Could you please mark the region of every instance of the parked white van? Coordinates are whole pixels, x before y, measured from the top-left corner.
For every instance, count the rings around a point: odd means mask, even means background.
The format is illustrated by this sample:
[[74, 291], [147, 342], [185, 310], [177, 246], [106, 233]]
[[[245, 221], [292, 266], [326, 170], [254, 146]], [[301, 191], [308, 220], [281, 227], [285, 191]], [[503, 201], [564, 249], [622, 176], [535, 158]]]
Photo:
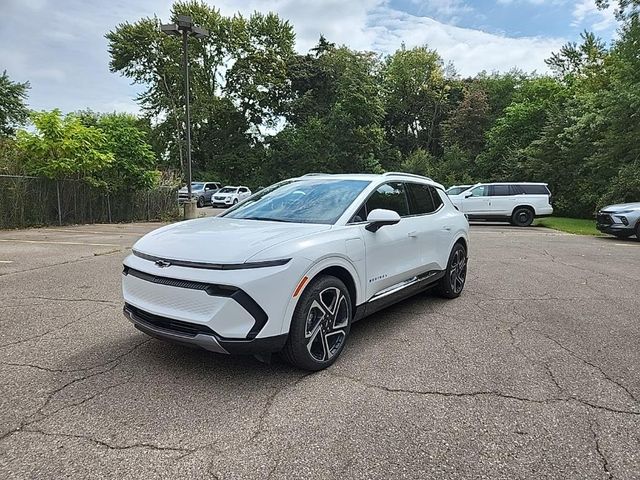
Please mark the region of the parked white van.
[[470, 219], [477, 219], [501, 221], [507, 221], [514, 225], [521, 226], [529, 226], [536, 217], [552, 215], [553, 211], [551, 203], [551, 194], [546, 183], [523, 183], [479, 183], [457, 195], [450, 195], [451, 202]]

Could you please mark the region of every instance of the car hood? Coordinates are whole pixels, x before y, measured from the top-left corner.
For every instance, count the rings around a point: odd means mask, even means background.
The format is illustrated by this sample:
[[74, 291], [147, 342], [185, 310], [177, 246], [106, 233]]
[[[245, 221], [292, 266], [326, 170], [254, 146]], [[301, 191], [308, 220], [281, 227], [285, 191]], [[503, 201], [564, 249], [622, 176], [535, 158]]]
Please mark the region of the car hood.
[[[178, 190], [178, 193], [188, 193], [188, 189], [185, 187], [183, 187]], [[202, 192], [202, 190], [200, 190], [192, 189], [192, 193]]]
[[331, 229], [330, 225], [287, 223], [213, 217], [181, 222], [160, 228], [146, 235], [136, 242], [133, 248], [142, 253], [163, 258], [188, 261], [214, 263], [243, 263], [263, 250], [278, 244]]
[[611, 212], [615, 213], [624, 210], [640, 210], [640, 202], [635, 202], [633, 203], [627, 203], [611, 205], [605, 207], [600, 211], [607, 212]]

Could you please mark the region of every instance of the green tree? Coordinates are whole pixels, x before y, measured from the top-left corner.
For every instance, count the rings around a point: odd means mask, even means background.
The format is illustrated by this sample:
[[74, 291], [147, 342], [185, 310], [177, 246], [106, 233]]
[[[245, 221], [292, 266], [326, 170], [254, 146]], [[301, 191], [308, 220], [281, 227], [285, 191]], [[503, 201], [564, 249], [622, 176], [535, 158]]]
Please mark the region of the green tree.
[[100, 180], [99, 173], [109, 166], [113, 159], [113, 155], [108, 152], [106, 135], [97, 128], [84, 126], [79, 118], [73, 115], [62, 116], [58, 109], [48, 112], [35, 112], [30, 116], [35, 128], [34, 133], [22, 130], [17, 133], [18, 145], [23, 154], [24, 164], [26, 172], [30, 174], [43, 176], [53, 179], [70, 179], [83, 180], [93, 185], [104, 186], [104, 181]]
[[385, 112], [385, 128], [389, 142], [405, 156], [417, 148], [422, 148], [436, 155], [441, 154], [440, 137], [440, 126], [445, 114], [445, 108], [449, 86], [445, 80], [442, 61], [437, 52], [426, 47], [407, 49], [403, 47], [387, 58], [381, 75]]
[[[288, 60], [293, 54], [294, 36], [291, 26], [273, 14], [254, 13], [247, 18], [239, 15], [228, 17], [221, 15], [218, 10], [200, 1], [180, 1], [173, 4], [171, 15], [172, 22], [179, 15], [190, 15], [196, 24], [209, 30], [209, 38], [189, 40], [189, 57], [191, 81], [193, 160], [195, 172], [215, 174], [224, 180], [235, 177], [233, 181], [248, 181], [259, 165], [263, 150], [260, 143], [263, 136], [278, 120], [290, 91], [287, 69]], [[108, 34], [111, 70], [122, 74], [146, 88], [137, 98], [144, 113], [156, 125], [151, 140], [157, 153], [171, 165], [177, 165], [184, 149], [182, 142], [184, 127], [184, 102], [181, 66], [181, 46], [178, 40], [162, 34], [159, 29], [160, 20], [154, 17], [120, 25]]]
[[277, 177], [264, 176], [271, 180], [312, 171], [337, 172], [362, 172], [381, 171], [378, 159], [384, 156], [386, 146], [382, 126], [384, 111], [380, 96], [376, 73], [379, 66], [377, 57], [369, 53], [355, 52], [344, 47], [338, 48], [321, 38], [319, 45], [307, 55], [300, 55], [291, 60], [293, 98], [289, 103], [289, 122], [282, 131], [270, 139], [268, 171]]
[[5, 69], [0, 77], [0, 137], [14, 135], [16, 127], [25, 123], [28, 119], [29, 115], [29, 111], [25, 103], [27, 96], [27, 92], [30, 87], [28, 82], [21, 83], [11, 81]]
[[113, 155], [113, 160], [100, 172], [99, 177], [107, 186], [110, 191], [147, 189], [156, 184], [160, 173], [155, 169], [156, 159], [155, 155], [147, 140], [147, 133], [139, 127], [140, 120], [135, 116], [124, 113], [113, 113], [99, 116], [97, 120], [96, 127], [103, 132], [105, 139], [105, 149]]

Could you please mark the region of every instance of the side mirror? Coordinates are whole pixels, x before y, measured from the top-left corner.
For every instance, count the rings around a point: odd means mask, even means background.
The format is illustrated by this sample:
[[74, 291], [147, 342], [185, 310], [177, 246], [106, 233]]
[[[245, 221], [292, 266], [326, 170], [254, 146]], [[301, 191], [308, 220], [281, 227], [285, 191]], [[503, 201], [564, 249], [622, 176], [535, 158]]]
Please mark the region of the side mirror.
[[468, 192], [464, 194], [464, 198], [468, 198], [474, 195], [473, 194], [472, 192]]
[[383, 226], [388, 225], [393, 225], [398, 223], [401, 219], [398, 213], [394, 211], [385, 209], [374, 209], [368, 214], [367, 219], [368, 224], [365, 227], [367, 231], [375, 232]]

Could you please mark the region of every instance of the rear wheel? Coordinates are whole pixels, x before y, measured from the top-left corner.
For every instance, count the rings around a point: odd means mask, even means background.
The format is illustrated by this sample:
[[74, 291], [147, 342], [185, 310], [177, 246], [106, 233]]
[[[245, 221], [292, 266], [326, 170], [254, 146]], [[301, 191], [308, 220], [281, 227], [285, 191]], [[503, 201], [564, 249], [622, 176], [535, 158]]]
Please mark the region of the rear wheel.
[[511, 222], [513, 225], [525, 227], [531, 225], [534, 219], [534, 212], [530, 208], [524, 207], [519, 207], [514, 210], [511, 218]]
[[640, 241], [640, 219], [636, 225], [635, 230], [636, 239], [639, 241]]
[[467, 265], [467, 255], [466, 248], [460, 243], [456, 243], [451, 251], [445, 275], [441, 278], [436, 287], [437, 293], [442, 297], [450, 299], [457, 298], [462, 292], [466, 281]]
[[342, 281], [332, 276], [319, 276], [304, 291], [294, 312], [292, 320], [288, 339], [283, 351], [283, 355], [288, 362], [299, 368], [312, 371], [316, 371], [326, 368], [335, 362], [343, 349], [350, 329], [352, 316], [352, 306], [349, 292]]

